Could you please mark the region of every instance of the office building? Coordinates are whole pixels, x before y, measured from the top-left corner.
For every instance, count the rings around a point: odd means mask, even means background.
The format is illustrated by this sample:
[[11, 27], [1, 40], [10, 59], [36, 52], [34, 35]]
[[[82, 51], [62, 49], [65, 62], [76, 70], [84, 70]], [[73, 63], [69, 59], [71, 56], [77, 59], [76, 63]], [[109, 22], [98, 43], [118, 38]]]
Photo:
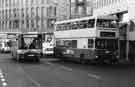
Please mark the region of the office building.
[[34, 31], [43, 32], [52, 32], [53, 30], [53, 24], [56, 19], [56, 4], [52, 1], [54, 0], [0, 0], [0, 32], [36, 32]]

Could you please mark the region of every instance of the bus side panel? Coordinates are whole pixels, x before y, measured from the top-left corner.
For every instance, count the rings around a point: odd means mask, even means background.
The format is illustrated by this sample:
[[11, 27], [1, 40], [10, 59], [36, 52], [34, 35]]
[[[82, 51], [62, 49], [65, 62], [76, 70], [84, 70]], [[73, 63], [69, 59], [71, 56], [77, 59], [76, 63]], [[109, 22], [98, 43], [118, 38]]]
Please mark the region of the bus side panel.
[[[56, 56], [57, 54], [58, 57], [62, 57], [62, 59], [66, 59], [65, 58], [67, 59], [68, 58], [72, 60], [72, 59], [75, 60], [73, 59], [77, 59], [80, 60], [78, 59], [90, 60], [95, 59], [95, 51], [91, 49], [81, 49], [67, 48], [63, 48], [57, 47], [59, 48], [56, 47], [54, 52]], [[64, 54], [64, 52], [68, 51], [67, 50], [73, 51], [72, 52]]]
[[90, 49], [72, 49], [74, 52], [74, 57], [78, 58], [82, 58], [87, 60], [91, 60], [95, 58], [95, 54], [94, 50]]

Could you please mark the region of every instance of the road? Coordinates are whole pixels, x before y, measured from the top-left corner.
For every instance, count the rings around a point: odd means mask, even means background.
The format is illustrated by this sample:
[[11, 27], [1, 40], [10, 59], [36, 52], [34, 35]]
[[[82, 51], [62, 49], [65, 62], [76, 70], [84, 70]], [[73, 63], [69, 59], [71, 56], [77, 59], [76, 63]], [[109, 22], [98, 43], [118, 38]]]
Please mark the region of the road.
[[15, 62], [17, 61], [12, 60], [10, 55], [8, 54], [0, 54], [0, 87], [134, 87], [135, 85], [135, 66], [127, 65], [89, 65], [87, 64], [83, 65], [78, 63], [68, 62], [64, 62], [57, 59], [51, 58], [42, 58], [40, 63], [29, 62], [19, 63]]

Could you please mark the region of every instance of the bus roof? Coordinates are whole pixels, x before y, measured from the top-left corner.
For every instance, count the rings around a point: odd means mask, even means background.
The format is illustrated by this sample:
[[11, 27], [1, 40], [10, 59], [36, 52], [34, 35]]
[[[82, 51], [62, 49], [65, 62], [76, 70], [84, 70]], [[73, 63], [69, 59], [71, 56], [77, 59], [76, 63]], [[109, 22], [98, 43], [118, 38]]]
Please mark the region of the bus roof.
[[20, 33], [23, 34], [29, 35], [38, 34], [42, 34], [39, 32], [27, 32], [25, 33]]
[[53, 34], [55, 32], [40, 32], [43, 34]]
[[54, 24], [58, 24], [65, 23], [78, 21], [92, 19], [99, 19], [112, 20], [117, 20], [119, 19], [115, 16], [91, 16], [89, 17], [85, 17], [81, 18], [71, 19], [62, 21], [58, 21]]

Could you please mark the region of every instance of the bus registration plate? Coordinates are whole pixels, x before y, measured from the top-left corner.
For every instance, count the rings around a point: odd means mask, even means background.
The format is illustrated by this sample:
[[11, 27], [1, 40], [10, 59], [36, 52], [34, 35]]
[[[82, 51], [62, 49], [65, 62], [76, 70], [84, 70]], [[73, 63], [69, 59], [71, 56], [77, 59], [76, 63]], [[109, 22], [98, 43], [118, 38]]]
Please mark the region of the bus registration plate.
[[30, 56], [35, 56], [33, 55], [27, 55]]

